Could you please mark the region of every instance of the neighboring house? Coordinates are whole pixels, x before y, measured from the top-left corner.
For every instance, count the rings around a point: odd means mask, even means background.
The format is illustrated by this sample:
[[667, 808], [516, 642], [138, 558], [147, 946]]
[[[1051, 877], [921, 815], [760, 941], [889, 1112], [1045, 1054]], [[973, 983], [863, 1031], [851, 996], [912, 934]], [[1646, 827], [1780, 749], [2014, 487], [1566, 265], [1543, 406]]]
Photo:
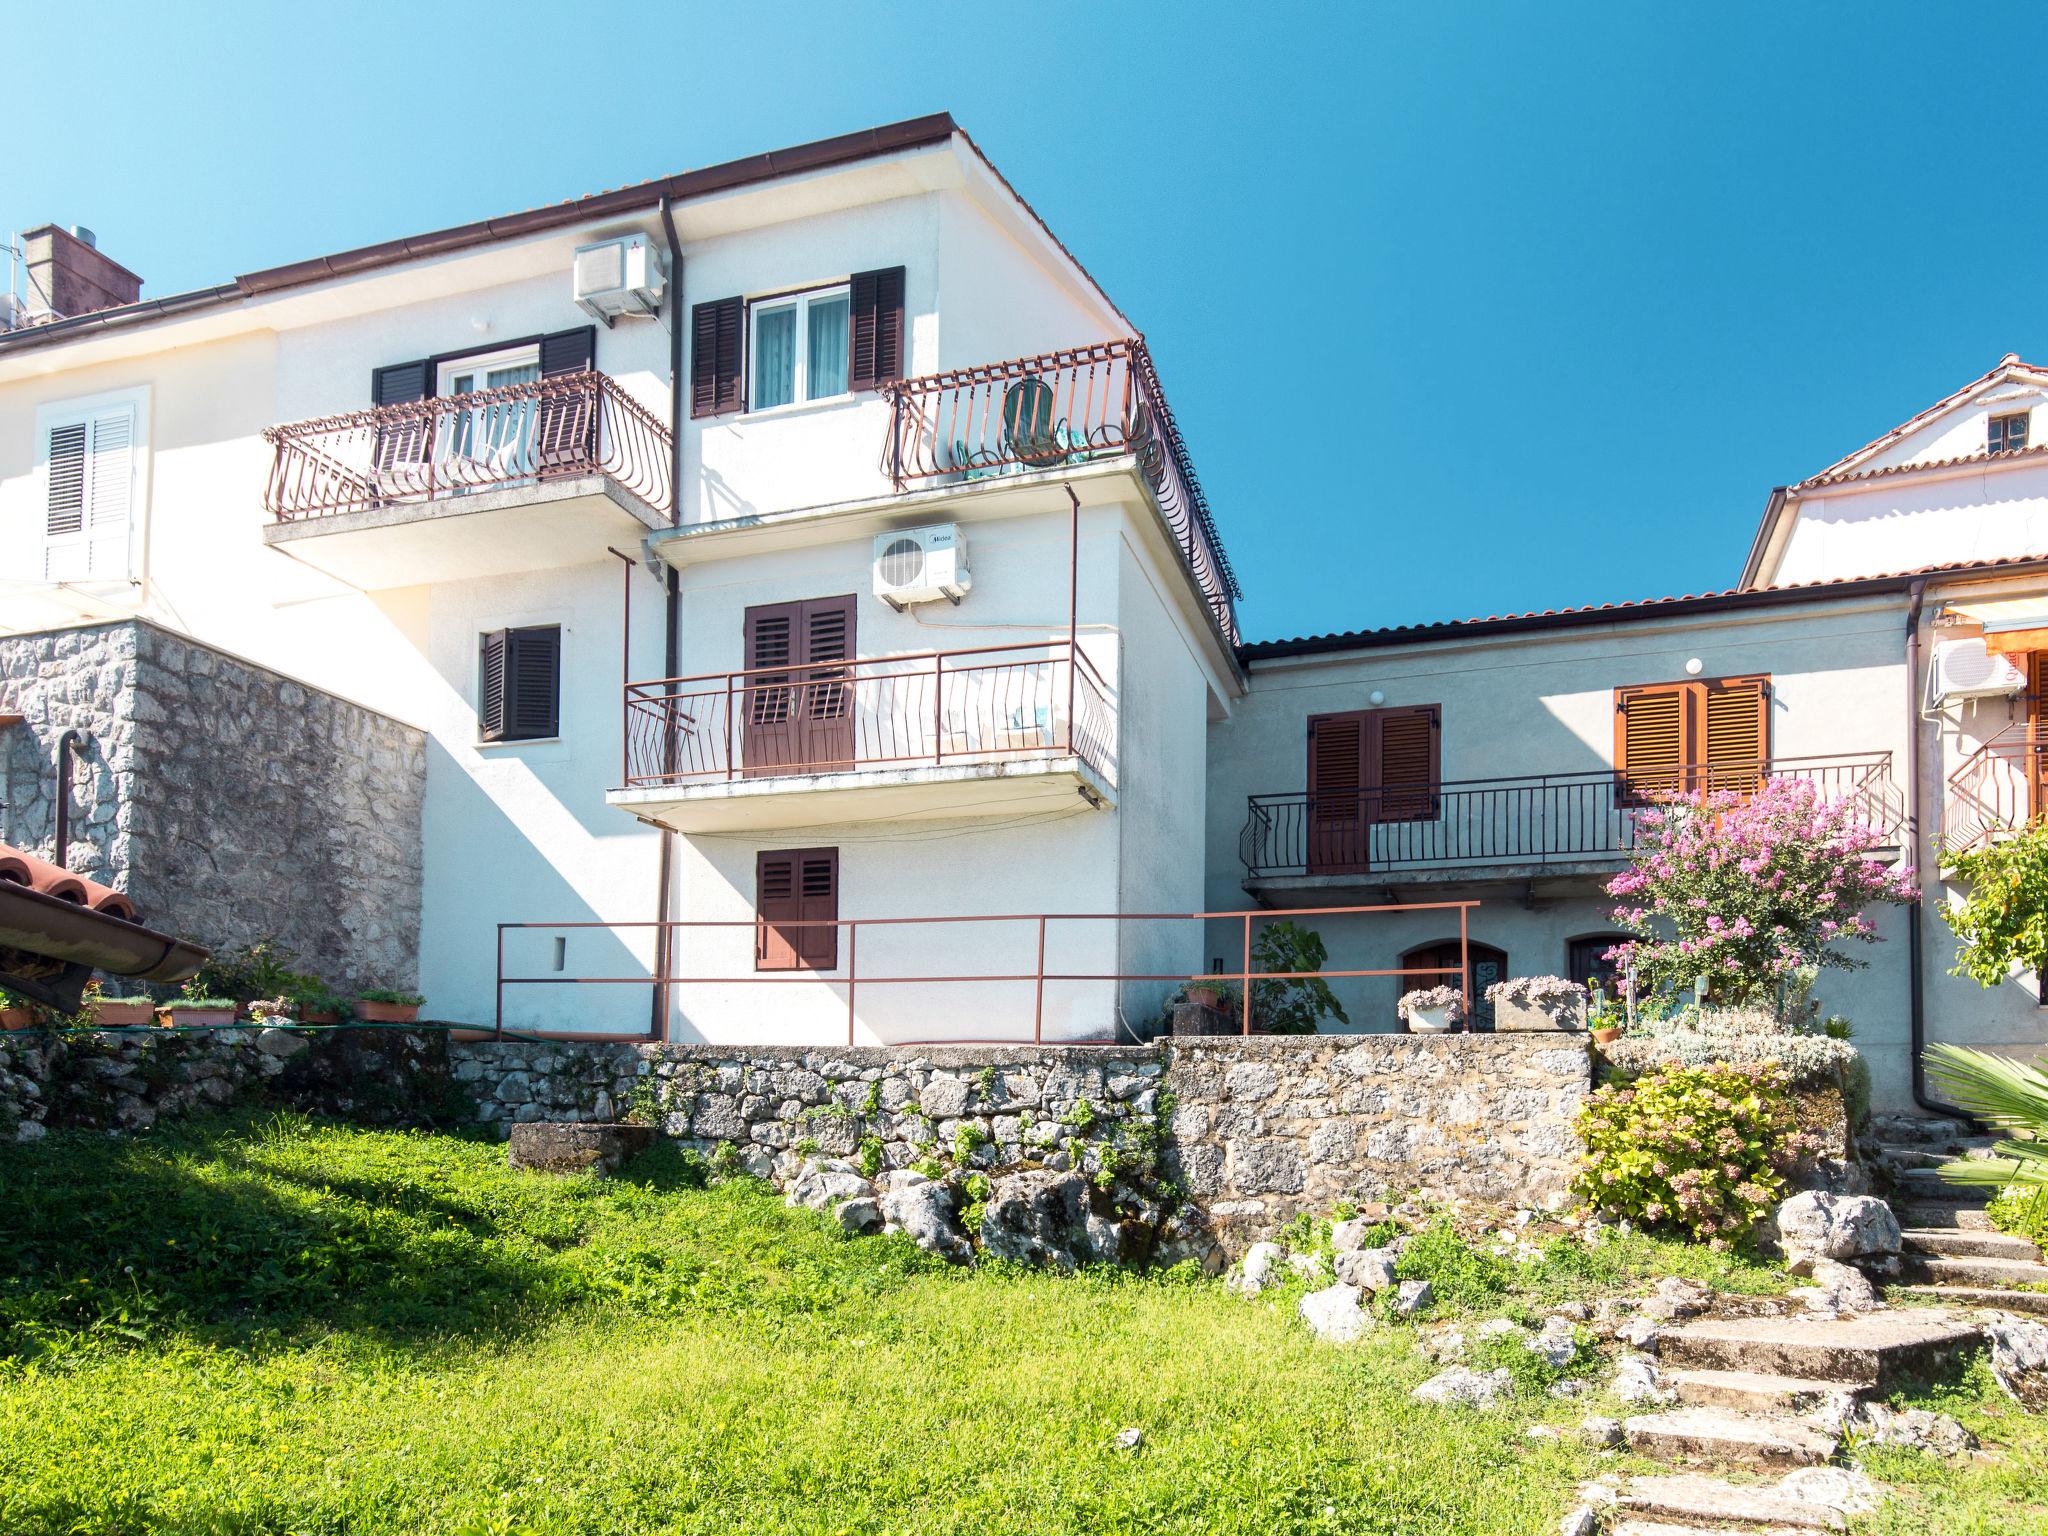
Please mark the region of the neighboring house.
[[[176, 715], [244, 785], [304, 775], [273, 744], [302, 684], [358, 707], [382, 758], [326, 731], [338, 767], [314, 799], [359, 827], [409, 730], [425, 741], [414, 846], [380, 851], [378, 874], [417, 901], [417, 977], [436, 1018], [581, 1033], [787, 1042], [1100, 1037], [1150, 1028], [1174, 979], [1241, 966], [1251, 909], [1405, 908], [1309, 916], [1332, 948], [1337, 981], [1355, 1028], [1390, 1029], [1399, 989], [1456, 968], [1468, 937], [1475, 989], [1509, 974], [1597, 974], [1614, 936], [1599, 887], [1626, 859], [1641, 804], [1665, 787], [1794, 773], [1863, 802], [1906, 847], [2013, 826], [2039, 810], [2039, 653], [2008, 666], [1991, 654], [2048, 643], [2048, 554], [2032, 415], [2047, 376], [2014, 361], [1771, 503], [1741, 587], [1697, 597], [1246, 645], [1236, 631], [1234, 581], [1156, 371], [1137, 330], [948, 117], [937, 116], [262, 273], [165, 300], [65, 230], [27, 237], [42, 321], [0, 336], [0, 636], [0, 710], [18, 714], [9, 781], [35, 781], [57, 735], [165, 712], [120, 653], [94, 656], [91, 689], [71, 685], [93, 635], [175, 632], [200, 683], [227, 663], [261, 703], [208, 719], [209, 686], [179, 691]], [[1928, 1037], [2038, 1046], [2032, 989], [1987, 995], [1947, 977], [1946, 931], [1923, 913], [1919, 949]], [[1908, 1102], [1909, 944], [1823, 989], [1859, 1025], [1887, 1104]], [[128, 767], [103, 775], [82, 828], [103, 878], [124, 873]], [[380, 889], [330, 837], [319, 869], [215, 870], [299, 893], [345, 881], [355, 909]], [[8, 836], [46, 843], [46, 789], [10, 797]], [[223, 917], [217, 945], [256, 936], [261, 900]], [[216, 798], [182, 845], [212, 839], [240, 797]]]

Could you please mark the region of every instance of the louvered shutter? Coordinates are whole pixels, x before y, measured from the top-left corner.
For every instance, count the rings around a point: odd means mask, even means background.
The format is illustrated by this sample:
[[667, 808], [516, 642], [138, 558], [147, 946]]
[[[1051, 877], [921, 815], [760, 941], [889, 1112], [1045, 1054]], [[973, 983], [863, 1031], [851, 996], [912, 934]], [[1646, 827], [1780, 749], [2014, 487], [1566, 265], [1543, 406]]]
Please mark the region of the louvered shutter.
[[[397, 464], [415, 465], [424, 459], [429, 422], [424, 413], [405, 413], [397, 419], [379, 422], [373, 431], [372, 464], [377, 471], [391, 471]], [[373, 406], [401, 406], [425, 399], [433, 394], [435, 372], [425, 359], [373, 369], [371, 392]], [[416, 488], [411, 483], [390, 487], [400, 495]]]
[[1700, 736], [1705, 748], [1700, 755], [1706, 771], [1700, 776], [1702, 788], [1752, 791], [1760, 785], [1767, 756], [1769, 692], [1766, 678], [1719, 679], [1700, 686], [1702, 716]]
[[559, 687], [560, 631], [557, 625], [510, 630], [507, 635], [506, 695], [505, 712], [509, 736], [514, 739], [552, 738], [559, 734]]
[[803, 850], [797, 859], [799, 914], [807, 925], [796, 930], [797, 957], [802, 966], [820, 971], [836, 968], [838, 901], [838, 857], [836, 849]]
[[1660, 795], [1676, 792], [1684, 788], [1692, 735], [1690, 698], [1695, 685], [1679, 684], [1617, 691], [1616, 764], [1624, 804], [1643, 804]]
[[46, 446], [45, 578], [51, 580], [117, 580], [129, 577], [135, 477], [136, 408], [125, 404], [72, 421], [51, 425]]
[[[562, 392], [543, 392], [535, 428], [535, 465], [540, 475], [588, 473], [598, 461], [599, 405], [595, 386], [585, 389], [561, 388]], [[587, 326], [541, 337], [538, 350], [539, 371], [543, 380], [590, 372], [594, 368], [595, 326]]]
[[850, 283], [849, 334], [850, 390], [872, 390], [903, 375], [903, 340], [906, 268], [898, 267], [854, 274]]
[[848, 596], [810, 601], [804, 605], [801, 654], [806, 667], [800, 708], [805, 725], [804, 763], [814, 766], [845, 764], [853, 760], [852, 717], [852, 689], [846, 667], [831, 665], [852, 659], [855, 624], [855, 598]]
[[483, 634], [480, 638], [478, 705], [479, 737], [485, 741], [505, 740], [507, 721], [505, 709], [508, 641], [508, 631], [499, 630]]
[[1352, 712], [1313, 717], [1309, 722], [1310, 738], [1309, 789], [1313, 821], [1353, 820], [1359, 813], [1359, 799], [1364, 786], [1365, 745], [1364, 714]]
[[798, 891], [797, 854], [788, 851], [762, 852], [757, 855], [756, 924], [756, 970], [789, 970], [797, 968], [798, 958], [795, 936], [798, 931], [790, 925], [802, 916], [802, 906]]
[[1437, 815], [1439, 772], [1439, 711], [1437, 705], [1374, 711], [1367, 719], [1367, 782], [1370, 819], [1381, 822], [1431, 820]]
[[692, 311], [691, 416], [707, 417], [739, 410], [742, 406], [741, 335], [743, 300], [737, 297], [695, 305]]
[[792, 718], [795, 691], [788, 685], [788, 668], [796, 660], [801, 636], [803, 605], [799, 603], [752, 606], [745, 613], [745, 669], [749, 675], [743, 685], [746, 696], [744, 716], [753, 725], [780, 724]]

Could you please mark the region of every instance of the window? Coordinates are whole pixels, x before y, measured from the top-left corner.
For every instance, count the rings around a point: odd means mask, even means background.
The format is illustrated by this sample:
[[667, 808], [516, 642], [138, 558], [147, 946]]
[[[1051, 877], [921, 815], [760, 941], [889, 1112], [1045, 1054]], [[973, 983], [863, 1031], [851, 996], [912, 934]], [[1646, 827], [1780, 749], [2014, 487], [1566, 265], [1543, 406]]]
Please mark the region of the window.
[[1692, 681], [1617, 689], [1615, 763], [1623, 804], [1644, 804], [1661, 795], [1711, 789], [1752, 790], [1761, 782], [1767, 764], [1770, 681], [1766, 676]]
[[846, 663], [855, 655], [856, 598], [849, 595], [799, 602], [752, 606], [743, 613], [746, 677], [741, 704], [741, 749], [743, 770], [748, 776], [849, 767], [855, 760], [855, 716]]
[[1988, 420], [1987, 451], [1994, 453], [2019, 451], [2028, 447], [2029, 431], [2029, 412], [2022, 412], [1991, 416]]
[[763, 851], [757, 855], [757, 928], [756, 971], [831, 970], [836, 967], [839, 865], [837, 848], [806, 849]]
[[1611, 998], [1616, 993], [1620, 971], [1618, 963], [1604, 958], [1607, 951], [1630, 940], [1630, 935], [1619, 933], [1607, 933], [1582, 936], [1568, 941], [1565, 978], [1583, 985], [1590, 981], [1597, 982]]
[[146, 391], [128, 391], [44, 409], [38, 416], [38, 450], [44, 474], [44, 578], [53, 581], [128, 580], [132, 574], [133, 529], [143, 455]]
[[749, 409], [756, 411], [847, 394], [849, 377], [848, 364], [850, 289], [844, 285], [757, 303], [750, 310], [752, 371]]
[[1309, 865], [1313, 873], [1332, 873], [1369, 866], [1368, 828], [1380, 824], [1433, 821], [1438, 814], [1440, 706], [1426, 705], [1316, 715], [1308, 720]]
[[481, 635], [478, 695], [479, 736], [484, 743], [552, 738], [559, 735], [560, 628], [552, 625], [495, 630]]

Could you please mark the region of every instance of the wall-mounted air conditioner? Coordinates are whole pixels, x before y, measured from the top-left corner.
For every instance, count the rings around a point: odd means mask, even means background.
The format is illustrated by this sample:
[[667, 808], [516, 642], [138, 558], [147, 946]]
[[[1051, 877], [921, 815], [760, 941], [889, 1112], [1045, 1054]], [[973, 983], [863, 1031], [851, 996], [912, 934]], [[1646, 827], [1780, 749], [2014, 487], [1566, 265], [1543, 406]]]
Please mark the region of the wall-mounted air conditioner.
[[2022, 692], [2026, 685], [2025, 673], [2005, 655], [1989, 652], [1983, 638], [1960, 638], [1939, 642], [1933, 647], [1931, 689], [1938, 698], [1948, 700], [2009, 696]]
[[573, 291], [576, 304], [609, 327], [613, 319], [622, 315], [652, 316], [658, 313], [667, 278], [661, 255], [644, 235], [630, 235], [579, 247], [573, 258]]
[[875, 536], [872, 583], [875, 595], [899, 610], [911, 604], [945, 599], [957, 605], [973, 585], [966, 563], [965, 542], [956, 524], [943, 524], [893, 531]]

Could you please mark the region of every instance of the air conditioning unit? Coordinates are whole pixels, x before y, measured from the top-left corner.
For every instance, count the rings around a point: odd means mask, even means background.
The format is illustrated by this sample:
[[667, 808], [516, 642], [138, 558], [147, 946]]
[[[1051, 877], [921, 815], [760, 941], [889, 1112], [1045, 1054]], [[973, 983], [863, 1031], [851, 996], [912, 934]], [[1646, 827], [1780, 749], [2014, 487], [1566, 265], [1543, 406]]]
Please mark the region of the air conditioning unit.
[[579, 247], [573, 255], [573, 295], [577, 305], [609, 327], [613, 319], [623, 315], [652, 316], [658, 313], [667, 278], [661, 256], [645, 235], [631, 235]]
[[2025, 673], [2005, 655], [1989, 652], [1983, 638], [1960, 638], [1936, 643], [1932, 653], [1932, 690], [1941, 699], [1966, 699], [2014, 695], [2023, 691], [2026, 685]]
[[875, 595], [899, 610], [911, 604], [945, 599], [957, 605], [972, 587], [964, 540], [956, 524], [940, 524], [879, 534], [874, 541], [873, 580]]

